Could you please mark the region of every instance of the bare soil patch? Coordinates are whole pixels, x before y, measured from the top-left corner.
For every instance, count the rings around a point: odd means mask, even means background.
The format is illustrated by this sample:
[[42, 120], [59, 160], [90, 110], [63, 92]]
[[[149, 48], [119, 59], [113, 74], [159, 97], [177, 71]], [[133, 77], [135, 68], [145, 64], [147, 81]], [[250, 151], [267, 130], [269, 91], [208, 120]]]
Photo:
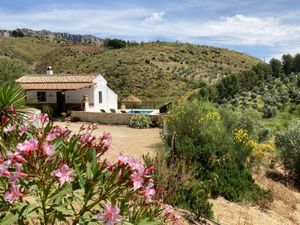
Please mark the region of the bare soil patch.
[[[125, 126], [120, 126], [100, 125], [100, 128], [94, 131], [94, 135], [99, 136], [103, 134], [103, 132], [107, 132], [111, 133], [112, 137], [112, 149], [107, 152], [108, 159], [113, 161], [116, 160], [120, 152], [132, 156], [137, 159], [142, 160], [142, 156], [146, 154], [150, 154], [150, 156], [155, 156], [157, 146], [162, 145], [162, 140], [160, 136], [160, 129], [156, 128], [146, 129], [138, 129], [132, 128]], [[55, 124], [60, 126], [69, 128], [73, 132], [77, 133], [82, 125], [87, 125], [90, 123], [78, 122], [55, 122]]]

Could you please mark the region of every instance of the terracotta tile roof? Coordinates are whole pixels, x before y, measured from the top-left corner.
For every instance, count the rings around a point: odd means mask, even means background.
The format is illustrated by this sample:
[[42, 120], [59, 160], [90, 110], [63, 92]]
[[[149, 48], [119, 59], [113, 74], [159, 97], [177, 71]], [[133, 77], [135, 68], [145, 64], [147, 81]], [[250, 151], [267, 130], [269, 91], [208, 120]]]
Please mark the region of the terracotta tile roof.
[[85, 88], [92, 86], [92, 83], [20, 83], [20, 85], [23, 89], [28, 90], [75, 90]]
[[48, 75], [41, 74], [43, 75], [37, 74], [33, 75], [26, 75], [15, 81], [20, 84], [23, 89], [28, 90], [74, 90], [89, 87], [93, 85], [93, 82], [97, 75], [75, 74], [77, 75], [68, 74]]
[[72, 75], [73, 74], [63, 74], [51, 75], [39, 74], [36, 74], [32, 75], [26, 75], [20, 78], [15, 82], [20, 83], [70, 83], [93, 82], [93, 80], [98, 76], [96, 75], [76, 74]]

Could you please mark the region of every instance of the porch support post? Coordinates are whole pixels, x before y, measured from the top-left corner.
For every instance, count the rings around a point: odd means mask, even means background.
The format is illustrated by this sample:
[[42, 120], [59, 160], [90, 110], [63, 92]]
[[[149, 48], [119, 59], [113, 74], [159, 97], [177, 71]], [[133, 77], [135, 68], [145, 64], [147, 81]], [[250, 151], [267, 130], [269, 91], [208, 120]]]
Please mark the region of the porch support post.
[[62, 90], [62, 96], [63, 94], [62, 103], [62, 111], [65, 112], [66, 112], [66, 108], [65, 104], [66, 100], [66, 94], [65, 90]]
[[83, 101], [82, 101], [84, 105], [84, 111], [87, 111], [85, 112], [89, 111], [89, 105], [88, 96], [87, 95], [83, 95]]

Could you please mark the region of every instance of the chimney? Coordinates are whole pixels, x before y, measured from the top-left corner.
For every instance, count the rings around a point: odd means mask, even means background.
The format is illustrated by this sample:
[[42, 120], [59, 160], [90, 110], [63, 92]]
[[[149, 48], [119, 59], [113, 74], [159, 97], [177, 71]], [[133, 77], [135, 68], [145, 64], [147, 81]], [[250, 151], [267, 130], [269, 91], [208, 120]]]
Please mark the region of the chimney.
[[52, 66], [48, 66], [47, 69], [47, 75], [53, 75], [53, 73]]

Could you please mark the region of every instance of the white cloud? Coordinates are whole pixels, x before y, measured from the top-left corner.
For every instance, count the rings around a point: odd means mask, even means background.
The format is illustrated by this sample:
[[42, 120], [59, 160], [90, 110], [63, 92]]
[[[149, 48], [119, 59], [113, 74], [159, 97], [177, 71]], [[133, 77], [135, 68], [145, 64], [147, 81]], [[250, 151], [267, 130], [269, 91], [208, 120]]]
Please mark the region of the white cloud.
[[149, 23], [158, 22], [162, 20], [165, 13], [164, 11], [160, 12], [156, 12], [151, 14], [150, 16], [146, 17], [144, 21], [147, 23]]
[[92, 9], [88, 8], [72, 8], [66, 9], [59, 8], [42, 11], [27, 11], [19, 13], [15, 13], [0, 11], [0, 27], [4, 29], [24, 28], [41, 29], [48, 29], [54, 31], [88, 34], [100, 34], [115, 37], [113, 36], [132, 38], [140, 40], [147, 40], [159, 37], [171, 40], [189, 41], [196, 42], [200, 39], [208, 39], [212, 45], [261, 46], [272, 46], [278, 49], [278, 54], [284, 51], [291, 50], [300, 49], [300, 24], [292, 24], [287, 21], [299, 17], [299, 11], [289, 13], [288, 16], [280, 15], [276, 17], [259, 17], [242, 15], [238, 14], [236, 15], [206, 20], [202, 18], [196, 18], [192, 20], [186, 20], [182, 17], [169, 15], [165, 17], [165, 11], [156, 11], [146, 8], [108, 9], [96, 8]]

